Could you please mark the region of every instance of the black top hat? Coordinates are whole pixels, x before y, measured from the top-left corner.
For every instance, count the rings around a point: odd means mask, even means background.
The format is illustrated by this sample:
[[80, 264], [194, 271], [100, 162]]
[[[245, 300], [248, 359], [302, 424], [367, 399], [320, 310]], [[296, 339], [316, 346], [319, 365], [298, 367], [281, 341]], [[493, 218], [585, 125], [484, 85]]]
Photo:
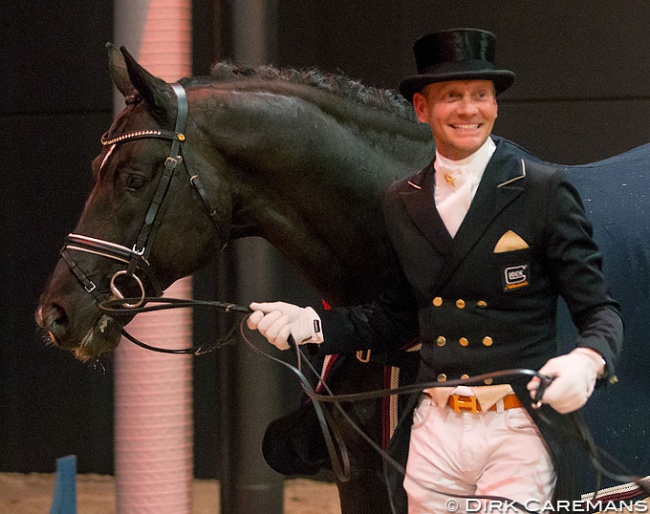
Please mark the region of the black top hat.
[[413, 46], [418, 75], [404, 79], [399, 86], [400, 93], [411, 102], [413, 94], [427, 85], [432, 83], [456, 80], [490, 80], [494, 82], [497, 94], [501, 93], [511, 86], [514, 81], [515, 75], [512, 71], [495, 69], [494, 61], [496, 44], [496, 36], [489, 31], [467, 28], [469, 29], [454, 29], [425, 35], [416, 41]]

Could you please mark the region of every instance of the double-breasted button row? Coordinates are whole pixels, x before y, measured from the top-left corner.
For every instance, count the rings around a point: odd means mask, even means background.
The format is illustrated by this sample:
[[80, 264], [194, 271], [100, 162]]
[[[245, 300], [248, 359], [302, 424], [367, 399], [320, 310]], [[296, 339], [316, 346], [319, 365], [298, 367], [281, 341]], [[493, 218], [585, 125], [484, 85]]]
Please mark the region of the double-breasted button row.
[[[438, 297], [433, 298], [432, 303], [435, 307], [439, 307], [443, 305], [444, 301], [442, 297], [436, 296]], [[457, 299], [455, 302], [456, 307], [459, 309], [463, 309], [467, 306], [467, 302], [463, 299]], [[479, 308], [486, 308], [488, 305], [485, 300], [478, 300], [475, 305]]]
[[[444, 347], [447, 343], [447, 338], [441, 335], [436, 338], [435, 342], [438, 347]], [[484, 336], [481, 342], [485, 347], [489, 347], [493, 345], [494, 341], [490, 336]], [[466, 347], [470, 345], [469, 341], [466, 337], [462, 337], [457, 341], [461, 346]]]
[[[441, 373], [436, 376], [438, 382], [446, 382], [448, 378], [446, 374], [445, 373]], [[483, 381], [485, 385], [490, 385], [494, 382], [492, 378], [487, 378], [483, 380]], [[463, 374], [459, 377], [464, 380], [470, 378], [470, 375], [466, 374]]]
[[[446, 374], [445, 373], [441, 373], [437, 375], [437, 381], [439, 382], [443, 382], [447, 381], [448, 378]], [[459, 378], [464, 380], [469, 378], [471, 377], [467, 374], [462, 374]]]

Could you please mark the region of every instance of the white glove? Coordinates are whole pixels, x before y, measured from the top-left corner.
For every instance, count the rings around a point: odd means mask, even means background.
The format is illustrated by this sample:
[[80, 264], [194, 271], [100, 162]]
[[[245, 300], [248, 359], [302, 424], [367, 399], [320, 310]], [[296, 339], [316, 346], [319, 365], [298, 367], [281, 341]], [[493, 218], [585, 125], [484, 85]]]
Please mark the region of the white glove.
[[272, 344], [281, 350], [289, 349], [288, 339], [291, 335], [297, 344], [314, 343], [319, 344], [323, 342], [323, 336], [321, 330], [321, 322], [320, 318], [314, 309], [310, 307], [303, 308], [283, 302], [272, 302], [270, 303], [251, 303], [249, 307], [254, 311], [247, 320], [247, 326], [252, 330], [256, 329]]
[[[585, 405], [593, 391], [599, 374], [603, 372], [605, 362], [597, 351], [586, 348], [577, 348], [568, 354], [551, 359], [538, 371], [542, 374], [555, 378], [543, 394], [542, 403], [548, 404], [557, 411], [564, 414], [575, 411]], [[528, 383], [527, 388], [530, 392], [531, 398], [533, 398], [540, 384], [540, 379], [535, 377]]]

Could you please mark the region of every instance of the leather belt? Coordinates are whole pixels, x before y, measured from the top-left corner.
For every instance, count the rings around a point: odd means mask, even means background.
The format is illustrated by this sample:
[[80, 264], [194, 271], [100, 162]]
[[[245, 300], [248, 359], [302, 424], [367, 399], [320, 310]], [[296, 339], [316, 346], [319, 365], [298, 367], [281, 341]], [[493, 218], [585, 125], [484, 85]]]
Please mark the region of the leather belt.
[[[476, 413], [484, 411], [475, 396], [471, 396], [451, 395], [447, 401], [447, 405], [456, 412], [467, 412]], [[509, 409], [522, 407], [523, 405], [519, 399], [515, 394], [509, 394], [504, 397], [486, 411], [510, 410]]]

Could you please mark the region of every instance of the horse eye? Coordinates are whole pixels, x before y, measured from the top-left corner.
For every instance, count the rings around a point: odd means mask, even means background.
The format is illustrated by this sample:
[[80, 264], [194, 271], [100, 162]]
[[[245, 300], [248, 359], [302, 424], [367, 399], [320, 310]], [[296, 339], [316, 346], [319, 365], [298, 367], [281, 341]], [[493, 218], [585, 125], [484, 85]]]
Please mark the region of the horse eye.
[[126, 187], [129, 189], [133, 190], [137, 190], [143, 187], [145, 183], [144, 178], [136, 175], [130, 175], [127, 179], [126, 183]]

